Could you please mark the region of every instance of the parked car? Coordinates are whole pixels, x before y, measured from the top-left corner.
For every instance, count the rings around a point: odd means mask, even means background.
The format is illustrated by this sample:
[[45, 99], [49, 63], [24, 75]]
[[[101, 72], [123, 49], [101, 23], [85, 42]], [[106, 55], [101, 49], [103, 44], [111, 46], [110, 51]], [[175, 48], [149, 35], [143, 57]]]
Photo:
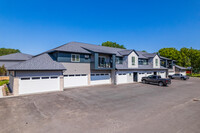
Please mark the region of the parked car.
[[174, 75], [169, 75], [167, 76], [171, 79], [178, 79], [185, 80], [189, 79], [189, 76], [184, 75], [180, 74], [172, 74]]
[[143, 83], [147, 84], [145, 83], [158, 84], [160, 86], [168, 86], [166, 85], [171, 84], [171, 79], [163, 78], [162, 79], [160, 75], [151, 75], [147, 77], [142, 77], [142, 83]]

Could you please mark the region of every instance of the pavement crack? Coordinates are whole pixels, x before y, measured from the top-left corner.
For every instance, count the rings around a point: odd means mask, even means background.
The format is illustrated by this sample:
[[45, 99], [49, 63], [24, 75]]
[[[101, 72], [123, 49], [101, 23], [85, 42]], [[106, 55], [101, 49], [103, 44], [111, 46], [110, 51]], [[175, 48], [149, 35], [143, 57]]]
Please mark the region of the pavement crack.
[[36, 109], [37, 113], [38, 111], [40, 115], [45, 118], [48, 118], [48, 116], [43, 113], [39, 108], [35, 102], [34, 100], [33, 104]]

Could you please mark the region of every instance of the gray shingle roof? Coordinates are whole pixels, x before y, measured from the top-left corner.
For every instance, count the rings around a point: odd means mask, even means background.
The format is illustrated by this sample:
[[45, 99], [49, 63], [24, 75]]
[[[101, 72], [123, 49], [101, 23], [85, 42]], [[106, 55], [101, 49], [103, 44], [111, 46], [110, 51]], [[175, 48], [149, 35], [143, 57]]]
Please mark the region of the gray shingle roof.
[[162, 59], [169, 60], [173, 60], [162, 56], [159, 57]]
[[134, 50], [121, 50], [123, 51], [118, 51], [119, 54], [123, 56], [128, 55]]
[[72, 52], [83, 53], [92, 54], [90, 53], [95, 52], [109, 54], [116, 54], [116, 56], [123, 56], [118, 52], [121, 51], [121, 52], [124, 51], [125, 53], [133, 50], [127, 50], [119, 48], [114, 48], [110, 47], [102, 46], [91, 44], [84, 43], [78, 42], [70, 42], [68, 43], [53, 49], [49, 50], [43, 53], [48, 53], [53, 51], [57, 51]]
[[174, 66], [182, 70], [186, 70], [189, 69], [181, 66], [180, 66], [176, 65]]
[[148, 52], [136, 51], [139, 56], [139, 58], [148, 59], [148, 58], [144, 56], [144, 54], [148, 54], [146, 53]]
[[19, 61], [23, 61], [24, 59], [24, 61], [29, 59], [32, 58], [32, 55], [21, 53], [13, 53], [15, 54], [3, 55], [5, 56], [0, 56], [0, 60], [9, 60], [14, 61], [12, 60]]
[[55, 61], [53, 61], [53, 60], [49, 55], [45, 53], [46, 54], [44, 54], [34, 57], [33, 58], [26, 61], [22, 62], [18, 64], [7, 68], [7, 70], [64, 70], [66, 69], [62, 64]]
[[140, 51], [136, 51], [139, 56], [139, 58], [141, 58], [146, 59], [155, 57], [157, 54], [153, 53], [149, 53]]

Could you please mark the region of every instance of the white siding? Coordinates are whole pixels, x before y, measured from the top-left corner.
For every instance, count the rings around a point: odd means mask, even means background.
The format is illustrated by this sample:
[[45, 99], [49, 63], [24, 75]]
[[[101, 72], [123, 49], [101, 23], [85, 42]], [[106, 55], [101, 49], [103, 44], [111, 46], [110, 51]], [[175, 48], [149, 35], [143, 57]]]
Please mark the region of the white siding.
[[181, 71], [180, 74], [185, 75], [186, 75], [186, 71]]
[[[128, 68], [138, 68], [138, 58], [137, 54], [133, 51], [132, 53], [128, 55]], [[132, 57], [135, 57], [135, 65], [132, 65]]]
[[[160, 68], [160, 59], [158, 55], [156, 55], [153, 59], [153, 68]], [[156, 66], [156, 58], [158, 61], [158, 66]]]

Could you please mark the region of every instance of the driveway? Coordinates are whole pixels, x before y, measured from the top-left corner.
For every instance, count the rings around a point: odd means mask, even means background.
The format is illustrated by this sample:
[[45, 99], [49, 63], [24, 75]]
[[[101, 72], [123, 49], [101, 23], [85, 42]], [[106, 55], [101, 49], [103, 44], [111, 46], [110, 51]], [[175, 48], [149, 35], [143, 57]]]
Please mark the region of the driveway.
[[45, 132], [52, 133], [199, 133], [200, 129], [200, 101], [192, 100], [195, 98], [200, 100], [200, 79], [191, 78], [189, 81], [173, 80], [172, 84], [168, 87], [160, 87], [155, 85], [141, 84], [142, 83], [120, 85], [116, 86], [112, 85], [68, 89], [63, 92], [55, 92], [46, 94], [42, 94], [1, 99], [0, 100], [0, 132], [9, 132], [13, 133], [17, 132], [22, 133], [41, 133]]

